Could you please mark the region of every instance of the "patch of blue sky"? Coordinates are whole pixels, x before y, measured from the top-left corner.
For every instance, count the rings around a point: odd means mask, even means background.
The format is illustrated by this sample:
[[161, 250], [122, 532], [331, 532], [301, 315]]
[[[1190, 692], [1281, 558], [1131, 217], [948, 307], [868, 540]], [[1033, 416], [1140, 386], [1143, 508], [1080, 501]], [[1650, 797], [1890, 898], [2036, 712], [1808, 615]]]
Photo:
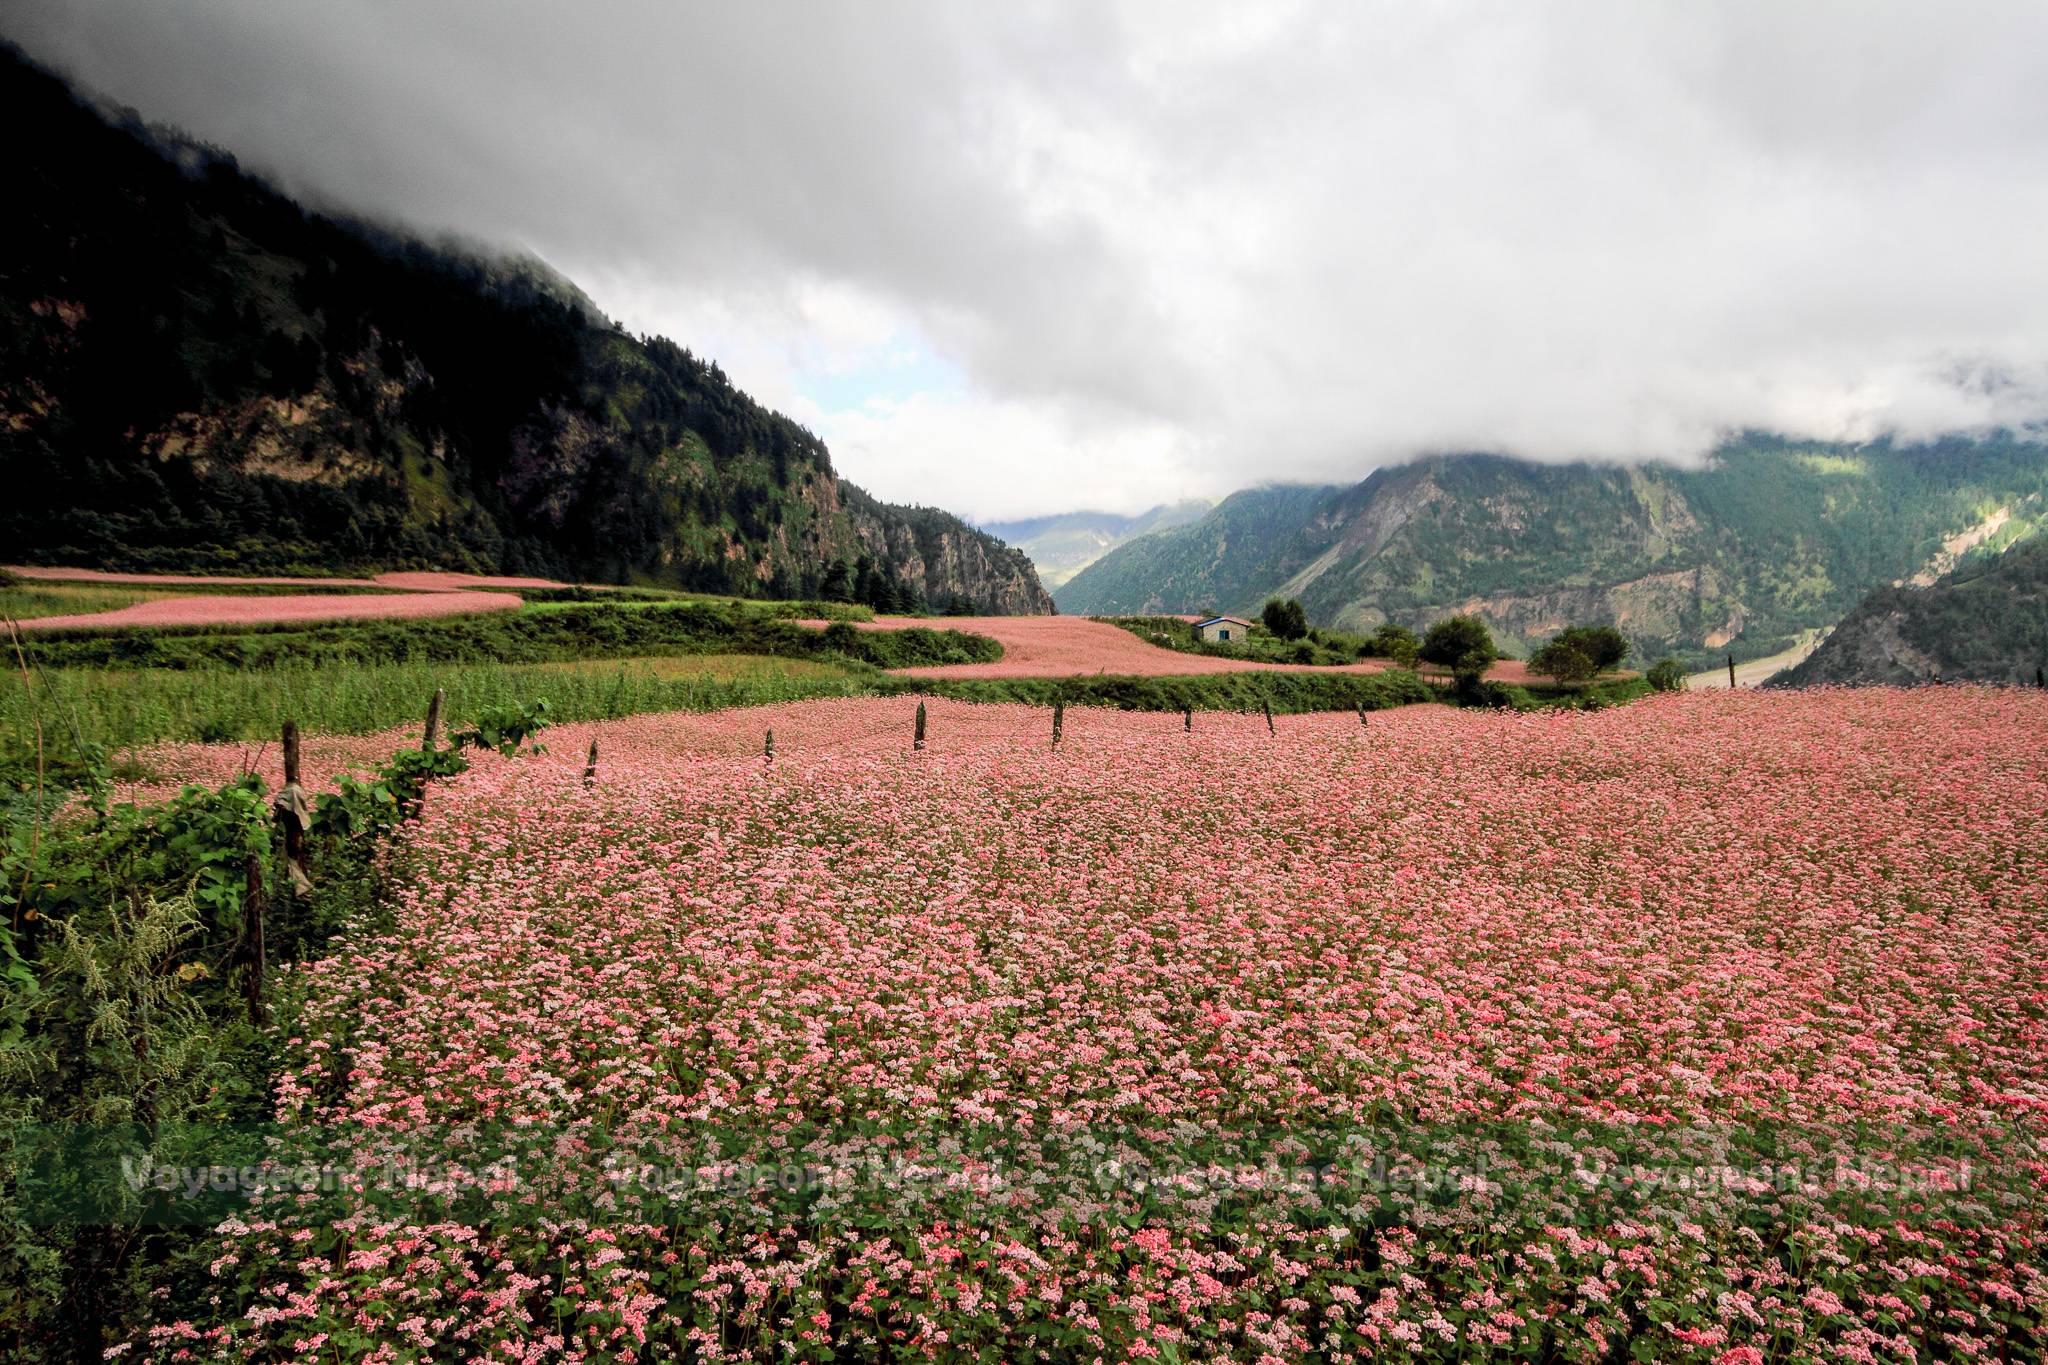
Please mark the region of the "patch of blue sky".
[[886, 346], [865, 350], [848, 362], [824, 366], [799, 364], [794, 375], [794, 386], [825, 413], [861, 410], [875, 404], [892, 405], [920, 396], [953, 397], [967, 389], [966, 377], [958, 366], [915, 339], [893, 339]]

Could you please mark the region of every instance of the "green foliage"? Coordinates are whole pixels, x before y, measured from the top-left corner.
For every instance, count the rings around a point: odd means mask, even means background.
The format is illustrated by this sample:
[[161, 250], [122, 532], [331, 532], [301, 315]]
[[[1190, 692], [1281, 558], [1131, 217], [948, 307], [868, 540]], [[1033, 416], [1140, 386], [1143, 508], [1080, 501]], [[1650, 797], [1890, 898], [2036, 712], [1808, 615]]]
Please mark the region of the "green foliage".
[[1203, 640], [1190, 622], [1178, 617], [1139, 617], [1096, 618], [1126, 630], [1151, 644], [1181, 652], [1213, 657], [1331, 666], [1351, 664], [1359, 657], [1360, 640], [1340, 632], [1312, 628], [1303, 639], [1288, 642], [1257, 627], [1249, 639], [1224, 642]]
[[1413, 631], [1404, 626], [1392, 622], [1379, 625], [1363, 643], [1360, 650], [1361, 655], [1386, 658], [1405, 668], [1413, 667], [1420, 657], [1421, 641]]
[[1527, 662], [1528, 672], [1550, 676], [1561, 682], [1573, 682], [1589, 680], [1600, 671], [1591, 658], [1576, 646], [1560, 637], [1544, 644], [1533, 653]]
[[[459, 742], [448, 748], [400, 749], [371, 778], [348, 772], [338, 776], [336, 790], [315, 800], [309, 834], [343, 841], [380, 837], [416, 813], [429, 783], [435, 779], [457, 775], [469, 767]], [[517, 752], [517, 745], [499, 750], [508, 757]], [[525, 708], [506, 708], [521, 714]]]
[[1261, 614], [1261, 622], [1266, 630], [1279, 639], [1292, 641], [1303, 638], [1309, 629], [1302, 604], [1296, 599], [1271, 598], [1266, 602]]
[[1666, 657], [1653, 664], [1645, 675], [1645, 681], [1651, 689], [1662, 692], [1686, 690], [1688, 676], [1682, 664], [1674, 658]]
[[[0, 850], [0, 1119], [0, 1348], [9, 1358], [88, 1361], [145, 1315], [149, 1289], [196, 1254], [203, 1229], [178, 1229], [150, 1216], [152, 1192], [108, 1175], [128, 1164], [237, 1164], [216, 1140], [199, 1155], [180, 1149], [188, 1134], [260, 1113], [270, 1085], [268, 1048], [249, 1020], [253, 927], [248, 898], [251, 859], [269, 904], [261, 927], [268, 955], [283, 962], [311, 957], [370, 906], [377, 882], [375, 839], [417, 809], [427, 783], [467, 766], [458, 750], [401, 750], [371, 779], [350, 777], [317, 801], [308, 839], [314, 890], [304, 895], [274, 873], [273, 826], [261, 779], [247, 775], [214, 790], [192, 786], [154, 805], [73, 807], [59, 820], [37, 805], [15, 804]], [[283, 976], [271, 1003], [288, 1014], [294, 977]], [[23, 1177], [35, 1172], [33, 1217]], [[523, 708], [519, 724], [531, 724], [537, 708]]]
[[[467, 747], [494, 750], [504, 757], [515, 756], [532, 736], [549, 726], [549, 703], [544, 698], [525, 704], [509, 704], [490, 707], [479, 713], [473, 725], [454, 734], [451, 741], [458, 750]], [[534, 743], [528, 752], [538, 754], [546, 752], [543, 746]]]
[[1012, 702], [1048, 706], [1060, 701], [1073, 706], [1095, 705], [1135, 711], [1255, 711], [1265, 703], [1277, 714], [1364, 708], [1372, 710], [1437, 700], [1431, 688], [1412, 672], [1390, 671], [1379, 673], [1256, 672], [1159, 677], [1094, 676], [1069, 679], [952, 679], [923, 683], [923, 690], [952, 699], [987, 702]]
[[[222, 1117], [249, 1088], [232, 1066], [233, 1051], [247, 1042], [247, 1027], [208, 1008], [211, 983], [203, 966], [208, 931], [204, 916], [187, 896], [105, 886], [96, 909], [59, 920], [38, 953], [37, 988], [13, 1001], [23, 1021], [23, 1035], [0, 1051], [0, 1167], [10, 1178], [0, 1182], [0, 1339], [12, 1360], [97, 1360], [113, 1326], [143, 1318], [154, 1273], [179, 1247], [179, 1237], [147, 1227], [145, 1195], [105, 1173], [120, 1170], [121, 1159], [170, 1157], [180, 1124]], [[65, 1134], [70, 1176], [59, 1188], [38, 1191], [38, 1201], [62, 1215], [29, 1214], [16, 1178], [44, 1156], [42, 1137]]]
[[1620, 678], [1588, 685], [1560, 686], [1555, 688], [1533, 687], [1514, 689], [1527, 698], [1529, 705], [1541, 709], [1574, 710], [1599, 710], [1632, 702], [1650, 694], [1652, 689], [1646, 678]]
[[1631, 650], [1629, 640], [1611, 624], [1586, 626], [1570, 626], [1558, 632], [1551, 642], [1581, 654], [1591, 665], [1595, 673], [1611, 671], [1623, 662]]
[[1419, 659], [1459, 671], [1480, 671], [1500, 656], [1489, 630], [1479, 617], [1472, 615], [1456, 615], [1434, 622], [1426, 631], [1419, 650]]
[[[138, 670], [50, 669], [36, 680], [50, 711], [68, 719], [49, 736], [46, 765], [51, 786], [79, 787], [96, 771], [90, 759], [79, 756], [78, 742], [109, 751], [161, 740], [268, 740], [288, 716], [310, 732], [366, 734], [417, 721], [420, 698], [444, 689], [452, 715], [466, 715], [545, 693], [558, 724], [666, 710], [702, 711], [828, 696], [871, 695], [896, 681], [865, 665], [825, 657], [800, 661], [761, 656], [657, 655], [624, 660], [503, 665], [484, 663], [328, 663], [248, 669], [207, 668], [147, 673]], [[0, 801], [28, 799], [36, 784], [29, 693], [17, 675], [0, 675]]]
[[1539, 703], [1529, 691], [1513, 684], [1485, 679], [1479, 670], [1461, 669], [1453, 676], [1452, 697], [1462, 707], [1524, 711], [1536, 709]]
[[173, 631], [74, 630], [40, 635], [30, 644], [33, 657], [44, 666], [122, 668], [271, 667], [339, 661], [535, 662], [684, 653], [746, 653], [812, 659], [835, 653], [879, 667], [994, 661], [1002, 657], [1001, 645], [988, 636], [923, 627], [831, 633], [781, 618], [781, 603], [767, 609], [750, 603], [689, 601], [639, 604], [573, 603], [516, 611], [434, 619], [340, 622], [310, 627], [290, 625], [259, 629], [190, 628]]

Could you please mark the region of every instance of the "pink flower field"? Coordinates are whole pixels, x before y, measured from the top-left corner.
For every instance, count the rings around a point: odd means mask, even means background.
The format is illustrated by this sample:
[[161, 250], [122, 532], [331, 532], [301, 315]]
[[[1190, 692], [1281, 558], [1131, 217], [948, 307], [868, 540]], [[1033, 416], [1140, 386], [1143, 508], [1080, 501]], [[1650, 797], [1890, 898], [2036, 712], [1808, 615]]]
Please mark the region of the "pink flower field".
[[[929, 747], [911, 752], [909, 699], [842, 701], [551, 730], [549, 757], [485, 761], [433, 793], [391, 867], [402, 888], [396, 926], [306, 969], [312, 1004], [291, 1035], [277, 1112], [284, 1150], [317, 1150], [342, 1171], [339, 1191], [274, 1193], [220, 1228], [212, 1273], [228, 1327], [162, 1322], [134, 1354], [230, 1360], [1469, 1360], [1867, 1361], [2037, 1357], [2047, 1328], [2042, 1141], [2048, 1102], [2048, 697], [1948, 687], [1905, 691], [1670, 694], [1609, 712], [1513, 715], [1418, 707], [1372, 717], [1195, 718], [1070, 710], [1055, 754], [1045, 710], [932, 702]], [[592, 732], [602, 753], [594, 786], [578, 776]]]
[[183, 595], [97, 612], [31, 618], [18, 623], [23, 630], [99, 629], [109, 627], [223, 626], [434, 617], [519, 608], [523, 601], [504, 589], [561, 587], [566, 585], [543, 578], [481, 576], [447, 572], [391, 572], [371, 578], [252, 577], [127, 573], [63, 567], [6, 566], [8, 573], [32, 581], [153, 587], [193, 587], [362, 588], [382, 591], [315, 595], [307, 593]]
[[105, 571], [81, 568], [9, 565], [4, 568], [19, 578], [40, 581], [115, 584], [141, 586], [196, 586], [217, 585], [305, 587], [309, 585], [399, 589], [413, 591], [445, 591], [484, 588], [544, 588], [569, 586], [546, 578], [489, 576], [440, 571], [406, 571], [381, 573], [372, 578], [285, 576], [215, 576], [165, 573], [161, 574]]

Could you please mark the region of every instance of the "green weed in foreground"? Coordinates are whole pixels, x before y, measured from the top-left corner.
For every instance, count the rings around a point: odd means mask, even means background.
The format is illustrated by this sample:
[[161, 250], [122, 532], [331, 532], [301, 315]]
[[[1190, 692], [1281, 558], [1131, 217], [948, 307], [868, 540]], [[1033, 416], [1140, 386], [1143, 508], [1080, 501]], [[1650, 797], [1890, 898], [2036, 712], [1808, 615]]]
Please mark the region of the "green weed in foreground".
[[286, 596], [389, 595], [398, 590], [310, 581], [305, 584], [263, 584], [213, 583], [182, 585], [161, 585], [65, 581], [15, 578], [12, 582], [0, 581], [0, 618], [19, 620], [108, 612], [149, 601], [196, 596]]
[[[872, 691], [866, 672], [816, 661], [746, 656], [712, 656], [689, 659], [644, 659], [558, 664], [329, 663], [240, 670], [43, 669], [34, 678], [48, 742], [65, 750], [84, 742], [112, 749], [163, 740], [274, 739], [284, 718], [294, 719], [309, 733], [367, 733], [419, 721], [425, 701], [436, 689], [446, 689], [448, 715], [465, 718], [487, 708], [546, 696], [553, 720], [569, 722], [668, 710], [702, 711], [828, 696], [857, 695]], [[10, 760], [19, 761], [33, 729], [24, 682], [17, 672], [0, 683], [0, 731]]]
[[32, 582], [21, 582], [0, 587], [0, 617], [23, 620], [111, 611], [145, 602], [180, 595], [170, 590], [141, 590], [109, 586]]

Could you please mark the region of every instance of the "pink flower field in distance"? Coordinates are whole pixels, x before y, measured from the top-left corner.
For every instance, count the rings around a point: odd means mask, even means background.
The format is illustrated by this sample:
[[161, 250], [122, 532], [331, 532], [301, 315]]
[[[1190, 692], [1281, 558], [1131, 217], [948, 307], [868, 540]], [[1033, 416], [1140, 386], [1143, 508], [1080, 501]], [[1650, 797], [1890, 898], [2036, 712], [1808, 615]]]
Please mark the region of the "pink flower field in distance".
[[[433, 792], [395, 851], [396, 919], [307, 967], [274, 1104], [285, 1142], [318, 1141], [364, 1179], [331, 1194], [275, 1194], [220, 1225], [211, 1262], [225, 1322], [160, 1322], [135, 1353], [167, 1359], [398, 1359], [1562, 1360], [1758, 1365], [1765, 1360], [2032, 1359], [2048, 1323], [2048, 948], [2047, 697], [2030, 690], [1682, 692], [1596, 713], [1489, 713], [1423, 705], [1375, 715], [1253, 717], [1070, 710], [1055, 754], [1046, 709], [928, 700], [927, 748], [911, 749], [914, 698], [858, 699], [560, 727], [539, 759], [485, 757]], [[430, 1171], [396, 1201], [367, 1182], [389, 1169]]]
[[0, 568], [19, 578], [38, 581], [113, 584], [150, 587], [217, 585], [303, 587], [309, 585], [345, 586], [366, 588], [378, 586], [374, 579], [355, 577], [332, 577], [249, 576], [122, 572], [69, 567], [7, 565]]
[[338, 586], [433, 592], [484, 589], [557, 588], [570, 585], [549, 578], [489, 576], [443, 571], [404, 571], [381, 573], [372, 578], [304, 576], [249, 576], [114, 572], [82, 568], [35, 566], [0, 566], [17, 577], [41, 581], [115, 584], [139, 586], [202, 586], [211, 585], [295, 587]]

